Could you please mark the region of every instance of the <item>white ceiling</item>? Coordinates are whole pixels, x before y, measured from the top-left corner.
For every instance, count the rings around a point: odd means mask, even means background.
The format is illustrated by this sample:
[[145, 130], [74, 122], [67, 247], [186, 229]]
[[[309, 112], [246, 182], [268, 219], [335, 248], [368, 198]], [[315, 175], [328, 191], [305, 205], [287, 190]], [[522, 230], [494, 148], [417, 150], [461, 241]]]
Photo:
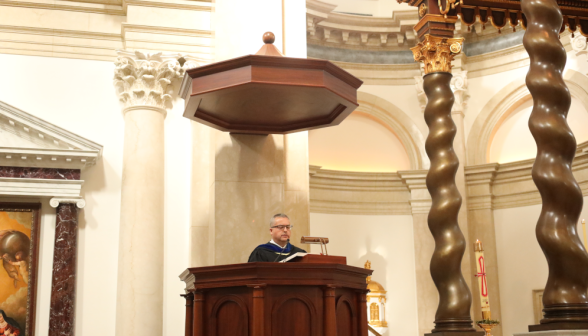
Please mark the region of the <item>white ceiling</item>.
[[337, 5], [336, 12], [340, 12], [371, 15], [377, 17], [391, 17], [394, 10], [407, 10], [411, 8], [406, 4], [398, 4], [396, 0], [322, 0], [320, 1]]

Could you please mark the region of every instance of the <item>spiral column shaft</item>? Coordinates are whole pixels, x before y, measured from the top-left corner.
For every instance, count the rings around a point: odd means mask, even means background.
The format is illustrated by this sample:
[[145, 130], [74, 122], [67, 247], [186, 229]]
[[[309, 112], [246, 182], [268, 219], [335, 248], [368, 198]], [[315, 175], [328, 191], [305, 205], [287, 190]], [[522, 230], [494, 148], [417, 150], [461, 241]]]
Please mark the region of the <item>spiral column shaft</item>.
[[530, 57], [530, 69], [526, 78], [527, 86], [533, 98], [533, 109], [529, 122], [531, 132], [537, 144], [537, 155], [532, 171], [532, 177], [542, 197], [542, 209], [536, 228], [537, 239], [547, 259], [549, 274], [543, 297], [544, 315], [540, 325], [528, 327], [530, 331], [565, 329], [588, 329], [588, 255], [581, 242], [576, 229], [583, 202], [582, 193], [572, 173], [571, 168], [576, 149], [576, 141], [566, 120], [571, 101], [571, 97], [562, 75], [566, 60], [566, 52], [559, 39], [559, 33], [563, 20], [561, 12], [555, 0], [521, 0], [522, 9], [528, 21], [523, 43]]
[[427, 154], [431, 161], [431, 165], [426, 180], [427, 187], [431, 195], [432, 203], [428, 218], [429, 228], [435, 240], [435, 248], [430, 267], [432, 277], [439, 293], [439, 304], [435, 318], [435, 328], [432, 332], [474, 331], [470, 314], [470, 309], [472, 300], [470, 291], [461, 272], [461, 263], [466, 247], [465, 238], [458, 225], [458, 214], [462, 201], [461, 196], [455, 182], [455, 177], [459, 164], [458, 158], [453, 149], [453, 141], [457, 130], [451, 116], [451, 109], [454, 102], [454, 96], [450, 87], [451, 74], [447, 72], [436, 72], [424, 76], [424, 90], [428, 100], [425, 110], [425, 119], [429, 129], [429, 134], [425, 144]]

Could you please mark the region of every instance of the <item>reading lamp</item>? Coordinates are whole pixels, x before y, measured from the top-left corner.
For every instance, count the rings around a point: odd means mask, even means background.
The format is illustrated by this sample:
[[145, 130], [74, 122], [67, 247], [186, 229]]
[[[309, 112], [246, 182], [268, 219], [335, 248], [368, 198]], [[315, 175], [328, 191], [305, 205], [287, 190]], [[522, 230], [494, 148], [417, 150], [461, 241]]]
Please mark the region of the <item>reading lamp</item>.
[[[326, 244], [330, 243], [329, 242], [329, 238], [325, 237], [316, 237], [304, 236], [302, 237], [301, 238], [301, 243], [306, 244], [320, 244], [321, 246], [321, 254], [328, 255], [327, 250]], [[324, 247], [324, 254], [323, 251], [323, 245]]]

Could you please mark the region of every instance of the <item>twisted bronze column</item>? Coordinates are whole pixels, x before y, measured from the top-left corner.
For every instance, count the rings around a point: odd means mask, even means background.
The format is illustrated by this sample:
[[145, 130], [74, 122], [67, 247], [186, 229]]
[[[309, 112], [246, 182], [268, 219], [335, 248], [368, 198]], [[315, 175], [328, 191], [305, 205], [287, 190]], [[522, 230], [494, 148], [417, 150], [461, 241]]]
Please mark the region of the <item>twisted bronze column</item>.
[[432, 198], [432, 205], [428, 218], [428, 224], [435, 241], [435, 248], [430, 267], [432, 277], [439, 293], [439, 305], [436, 312], [434, 333], [453, 332], [465, 332], [476, 334], [470, 315], [470, 309], [472, 300], [470, 291], [461, 272], [461, 263], [466, 247], [465, 238], [458, 225], [458, 214], [462, 200], [455, 182], [455, 177], [459, 164], [458, 158], [453, 149], [453, 142], [457, 129], [450, 113], [455, 98], [450, 87], [451, 73], [451, 62], [454, 56], [460, 52], [463, 39], [434, 37], [426, 34], [424, 40], [412, 49], [416, 61], [423, 61], [425, 65], [424, 90], [428, 100], [425, 110], [425, 119], [430, 131], [425, 146], [431, 165], [425, 181]]
[[533, 98], [534, 104], [529, 123], [530, 130], [537, 144], [537, 155], [532, 172], [533, 179], [542, 197], [542, 209], [536, 229], [537, 239], [548, 261], [549, 275], [543, 296], [544, 316], [539, 325], [529, 326], [529, 331], [565, 329], [588, 329], [588, 256], [576, 231], [576, 227], [583, 203], [582, 193], [572, 173], [571, 168], [576, 149], [576, 142], [566, 120], [571, 101], [570, 93], [561, 75], [566, 62], [566, 52], [559, 39], [559, 33], [563, 20], [561, 12], [555, 0], [521, 0], [522, 9], [527, 19], [527, 30], [523, 39], [523, 43], [530, 57], [530, 68], [526, 80], [527, 86]]

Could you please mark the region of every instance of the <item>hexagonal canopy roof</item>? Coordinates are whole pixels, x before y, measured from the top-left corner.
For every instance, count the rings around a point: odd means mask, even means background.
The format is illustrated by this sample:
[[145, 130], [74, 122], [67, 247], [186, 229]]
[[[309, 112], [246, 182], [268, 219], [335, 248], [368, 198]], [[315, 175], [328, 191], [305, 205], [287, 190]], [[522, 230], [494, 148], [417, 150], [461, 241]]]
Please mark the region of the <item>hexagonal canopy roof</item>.
[[263, 37], [266, 43], [257, 55], [249, 55], [188, 70], [183, 80], [180, 94], [185, 100], [184, 116], [225, 132], [252, 134], [284, 134], [336, 125], [342, 122], [357, 106], [357, 90], [363, 82], [329, 61], [283, 57], [275, 47]]

